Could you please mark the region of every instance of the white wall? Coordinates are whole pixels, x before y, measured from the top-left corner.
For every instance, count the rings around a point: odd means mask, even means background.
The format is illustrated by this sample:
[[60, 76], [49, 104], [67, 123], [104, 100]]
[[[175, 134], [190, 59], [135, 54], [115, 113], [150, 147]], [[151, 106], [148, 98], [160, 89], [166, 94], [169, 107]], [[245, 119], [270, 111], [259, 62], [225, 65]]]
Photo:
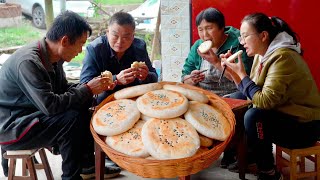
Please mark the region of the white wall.
[[190, 49], [190, 19], [189, 0], [161, 0], [161, 41], [162, 75], [162, 80], [167, 81], [180, 82], [181, 77], [181, 73], [182, 67]]

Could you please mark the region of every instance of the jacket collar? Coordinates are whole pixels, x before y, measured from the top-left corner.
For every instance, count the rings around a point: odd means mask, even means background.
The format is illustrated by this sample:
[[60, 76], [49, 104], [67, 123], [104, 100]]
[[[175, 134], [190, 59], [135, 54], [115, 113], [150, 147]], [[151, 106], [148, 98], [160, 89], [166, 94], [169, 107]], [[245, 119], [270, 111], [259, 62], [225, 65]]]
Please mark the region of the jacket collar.
[[38, 42], [38, 46], [39, 50], [38, 48], [40, 54], [40, 58], [43, 65], [46, 69], [49, 72], [53, 72], [54, 70], [53, 71], [53, 66], [49, 59], [47, 48], [47, 45], [45, 40], [46, 38], [44, 37], [43, 39]]
[[293, 37], [291, 36], [286, 32], [281, 32], [277, 34], [277, 35], [274, 39], [270, 44], [264, 56], [259, 56], [260, 62], [261, 63], [262, 63], [267, 60], [270, 55], [275, 51], [280, 48], [288, 48], [293, 50], [299, 53], [300, 55], [301, 51], [301, 47], [300, 43], [298, 43], [294, 42]]

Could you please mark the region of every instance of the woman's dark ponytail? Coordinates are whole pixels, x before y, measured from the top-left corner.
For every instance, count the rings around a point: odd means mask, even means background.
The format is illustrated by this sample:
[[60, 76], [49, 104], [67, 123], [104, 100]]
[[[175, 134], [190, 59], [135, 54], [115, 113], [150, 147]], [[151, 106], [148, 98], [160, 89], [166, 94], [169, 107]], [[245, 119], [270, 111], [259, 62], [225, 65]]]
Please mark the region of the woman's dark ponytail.
[[284, 32], [284, 31], [288, 33], [291, 37], [292, 36], [295, 42], [296, 45], [299, 41], [297, 33], [295, 33], [285, 21], [278, 17], [274, 16], [272, 17], [270, 17], [271, 22], [273, 26], [277, 29], [278, 29], [279, 32]]

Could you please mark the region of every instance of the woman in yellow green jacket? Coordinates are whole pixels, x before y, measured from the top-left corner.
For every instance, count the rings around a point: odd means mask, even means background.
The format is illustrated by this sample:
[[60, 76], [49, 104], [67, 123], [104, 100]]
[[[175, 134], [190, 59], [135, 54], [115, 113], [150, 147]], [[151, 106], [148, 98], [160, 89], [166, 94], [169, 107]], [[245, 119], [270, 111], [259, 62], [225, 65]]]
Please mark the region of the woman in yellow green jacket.
[[301, 55], [301, 48], [295, 33], [291, 29], [286, 22], [277, 17], [270, 18], [261, 12], [247, 15], [243, 20], [241, 24], [239, 41], [244, 47], [248, 56], [254, 56], [254, 60], [250, 76], [250, 78], [246, 73], [241, 60], [236, 63], [224, 61], [232, 54], [228, 53], [220, 56], [224, 62], [221, 64], [227, 66], [226, 71], [232, 78], [240, 91], [252, 101], [253, 107], [246, 112], [245, 117], [245, 127], [248, 138], [248, 144], [253, 150], [256, 157], [258, 169], [259, 169], [258, 179], [281, 179], [282, 175], [274, 169], [274, 160], [272, 152], [272, 143], [278, 144], [284, 147], [291, 148], [302, 148], [311, 146], [319, 139], [320, 125], [320, 96], [315, 82], [308, 67]]

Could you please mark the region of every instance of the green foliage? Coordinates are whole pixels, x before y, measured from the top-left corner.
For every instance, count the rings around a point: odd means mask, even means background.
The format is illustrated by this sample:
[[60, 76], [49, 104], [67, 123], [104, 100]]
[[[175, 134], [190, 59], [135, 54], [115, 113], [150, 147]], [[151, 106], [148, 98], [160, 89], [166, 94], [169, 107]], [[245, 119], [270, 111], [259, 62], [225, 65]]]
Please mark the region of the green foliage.
[[[10, 47], [15, 46], [22, 46], [34, 41], [39, 40], [43, 37], [44, 37], [46, 32], [47, 31], [38, 29], [32, 26], [31, 21], [23, 18], [21, 23], [15, 27], [4, 28], [0, 28], [0, 48]], [[140, 4], [144, 2], [144, 0], [94, 0], [95, 2], [99, 4], [100, 3], [104, 5], [116, 5], [116, 4], [120, 5], [125, 4]], [[147, 44], [147, 48], [149, 55], [151, 55], [152, 43], [153, 38], [153, 34], [136, 32], [136, 36], [144, 40]], [[79, 63], [81, 64], [83, 59], [85, 55], [85, 50], [81, 53], [72, 60], [73, 63]], [[95, 19], [99, 19], [99, 17], [95, 16]]]
[[[136, 32], [135, 36], [141, 39], [142, 39], [146, 42], [147, 46], [147, 50], [149, 55], [151, 55], [152, 46], [153, 36], [152, 34], [148, 33], [142, 33]], [[82, 64], [82, 60], [84, 59], [85, 54], [85, 50], [82, 51], [82, 52], [75, 57], [72, 61], [74, 63], [78, 63]], [[161, 59], [160, 55], [156, 55], [157, 60], [158, 59]], [[88, 40], [85, 45], [86, 46], [89, 42]]]
[[22, 23], [22, 24], [16, 27], [0, 28], [0, 48], [15, 46], [19, 46], [24, 45], [28, 43], [42, 38], [44, 33], [43, 33], [39, 31], [35, 31], [33, 27], [29, 24], [26, 24]]
[[99, 3], [105, 5], [117, 5], [132, 4], [139, 4], [144, 2], [144, 0], [94, 0], [94, 2]]
[[149, 55], [151, 55], [152, 46], [152, 42], [153, 38], [152, 34], [146, 33], [144, 33], [136, 32], [135, 35], [137, 37], [144, 40], [146, 42], [147, 46], [147, 50]]
[[[121, 5], [138, 4], [140, 4], [144, 2], [144, 0], [94, 0], [94, 2], [100, 6], [106, 6]], [[94, 7], [94, 13], [95, 11], [94, 16], [96, 18], [101, 18], [103, 17], [101, 13], [99, 12], [100, 10], [100, 8], [96, 7]]]
[[71, 60], [73, 61], [71, 62], [82, 64], [82, 60], [83, 60], [85, 55], [85, 51], [83, 51]]

